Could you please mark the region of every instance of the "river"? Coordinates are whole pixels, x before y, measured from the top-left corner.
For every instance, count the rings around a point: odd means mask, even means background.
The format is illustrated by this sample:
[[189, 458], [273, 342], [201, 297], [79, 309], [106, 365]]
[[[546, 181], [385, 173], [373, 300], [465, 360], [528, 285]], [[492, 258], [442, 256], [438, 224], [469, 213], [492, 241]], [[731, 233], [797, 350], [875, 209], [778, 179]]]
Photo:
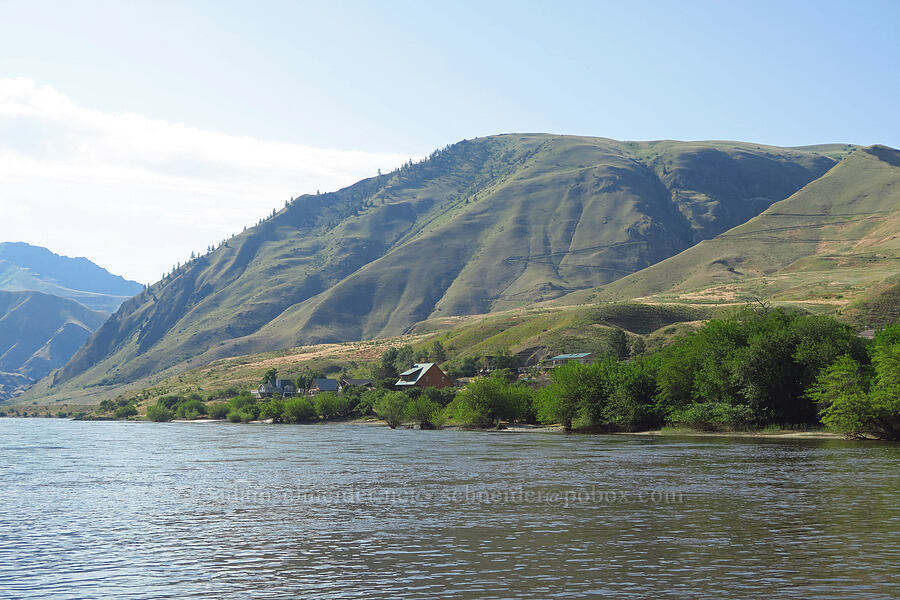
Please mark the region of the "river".
[[900, 583], [900, 446], [882, 443], [695, 437], [589, 436], [563, 434], [400, 430], [354, 424], [295, 426], [172, 423], [166, 424], [4, 418], [0, 428], [0, 598], [70, 599], [253, 598], [709, 598], [896, 598]]

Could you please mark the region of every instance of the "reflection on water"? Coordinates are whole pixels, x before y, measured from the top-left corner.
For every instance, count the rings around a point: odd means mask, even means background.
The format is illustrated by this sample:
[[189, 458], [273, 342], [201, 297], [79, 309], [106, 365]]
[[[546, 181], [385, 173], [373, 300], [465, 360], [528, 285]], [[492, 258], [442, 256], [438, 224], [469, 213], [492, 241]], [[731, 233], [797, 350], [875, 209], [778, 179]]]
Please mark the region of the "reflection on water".
[[0, 419], [0, 598], [569, 598], [581, 597], [768, 598], [895, 598], [900, 560], [900, 446], [832, 441], [756, 440], [394, 430], [359, 425], [273, 426], [211, 424], [157, 424]]

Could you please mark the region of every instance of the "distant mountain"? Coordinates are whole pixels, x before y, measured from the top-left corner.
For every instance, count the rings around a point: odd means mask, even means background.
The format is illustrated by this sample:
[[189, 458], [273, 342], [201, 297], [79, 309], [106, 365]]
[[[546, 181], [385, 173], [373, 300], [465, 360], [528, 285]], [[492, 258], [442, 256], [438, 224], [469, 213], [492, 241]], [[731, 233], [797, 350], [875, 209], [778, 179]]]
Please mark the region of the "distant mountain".
[[8, 399], [68, 361], [75, 352], [108, 317], [108, 313], [90, 310], [76, 301], [38, 292], [10, 292], [0, 291], [0, 400]]
[[775, 204], [751, 220], [655, 265], [604, 286], [593, 292], [577, 292], [563, 301], [576, 304], [588, 301], [613, 301], [640, 298], [662, 301], [705, 303], [727, 303], [754, 298], [798, 302], [841, 310], [847, 305], [849, 321], [882, 325], [900, 315], [897, 304], [900, 275], [900, 151], [882, 146], [858, 149], [833, 169], [788, 198]]
[[496, 136], [461, 142], [434, 153], [429, 159], [328, 194], [301, 196], [286, 208], [126, 302], [47, 385], [123, 384], [169, 368], [180, 369], [221, 357], [316, 342], [364, 339], [401, 333], [428, 317], [485, 313], [520, 306], [603, 284], [640, 270], [746, 221], [829, 171], [853, 147], [840, 145], [792, 149], [733, 142], [620, 142], [608, 139], [534, 134]]
[[113, 312], [126, 300], [142, 290], [143, 285], [112, 274], [85, 258], [71, 258], [58, 255], [44, 248], [22, 243], [0, 243], [0, 291], [38, 291], [75, 300], [94, 310]]

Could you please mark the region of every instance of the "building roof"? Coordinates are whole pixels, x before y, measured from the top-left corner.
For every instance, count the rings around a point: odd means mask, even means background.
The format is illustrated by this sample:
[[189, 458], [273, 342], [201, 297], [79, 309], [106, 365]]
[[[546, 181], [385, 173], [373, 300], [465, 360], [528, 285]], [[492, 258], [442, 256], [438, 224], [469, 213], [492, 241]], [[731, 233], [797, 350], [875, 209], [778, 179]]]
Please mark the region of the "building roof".
[[400, 373], [400, 378], [395, 385], [398, 386], [414, 386], [418, 381], [435, 363], [415, 363], [413, 367], [404, 372]]
[[282, 388], [286, 385], [294, 386], [294, 382], [292, 380], [288, 379], [277, 379], [275, 385], [278, 388]]
[[358, 379], [344, 378], [343, 380], [346, 385], [351, 386], [364, 386], [371, 385], [372, 381], [371, 379]]
[[567, 360], [585, 358], [591, 355], [593, 353], [576, 353], [572, 354], [561, 354], [550, 358], [547, 360]]
[[313, 387], [317, 387], [321, 391], [338, 391], [338, 381], [333, 379], [323, 379], [317, 378], [313, 380]]

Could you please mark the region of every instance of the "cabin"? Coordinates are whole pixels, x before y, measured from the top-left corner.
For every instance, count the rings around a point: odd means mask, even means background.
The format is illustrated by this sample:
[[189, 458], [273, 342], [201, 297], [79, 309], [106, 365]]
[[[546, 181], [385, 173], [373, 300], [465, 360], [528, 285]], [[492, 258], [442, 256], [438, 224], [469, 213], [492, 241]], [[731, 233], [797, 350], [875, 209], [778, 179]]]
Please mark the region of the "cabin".
[[361, 387], [368, 389], [372, 389], [373, 385], [372, 379], [357, 379], [342, 377], [340, 381], [344, 388], [351, 386]]
[[571, 354], [562, 354], [546, 359], [545, 364], [551, 368], [554, 368], [568, 364], [571, 362], [576, 362], [582, 364], [589, 364], [593, 357], [593, 353], [573, 353]]
[[283, 379], [276, 379], [274, 382], [270, 381], [259, 385], [257, 389], [252, 392], [253, 396], [258, 399], [269, 398], [273, 396], [277, 393], [285, 397], [293, 397], [296, 393], [296, 386], [291, 380]]
[[322, 392], [328, 392], [341, 393], [342, 389], [340, 382], [334, 379], [326, 379], [315, 378], [313, 381], [307, 393], [310, 396], [315, 396]]
[[439, 388], [452, 387], [453, 383], [447, 375], [438, 367], [436, 363], [417, 363], [407, 370], [400, 374], [400, 378], [395, 385], [398, 389], [408, 389], [414, 387], [424, 388], [431, 387]]
[[257, 389], [252, 392], [253, 397], [259, 399], [272, 397], [276, 391], [275, 386], [268, 382], [259, 385]]
[[293, 397], [296, 393], [296, 387], [293, 381], [286, 379], [276, 379], [275, 384], [275, 388], [278, 393], [285, 397]]

